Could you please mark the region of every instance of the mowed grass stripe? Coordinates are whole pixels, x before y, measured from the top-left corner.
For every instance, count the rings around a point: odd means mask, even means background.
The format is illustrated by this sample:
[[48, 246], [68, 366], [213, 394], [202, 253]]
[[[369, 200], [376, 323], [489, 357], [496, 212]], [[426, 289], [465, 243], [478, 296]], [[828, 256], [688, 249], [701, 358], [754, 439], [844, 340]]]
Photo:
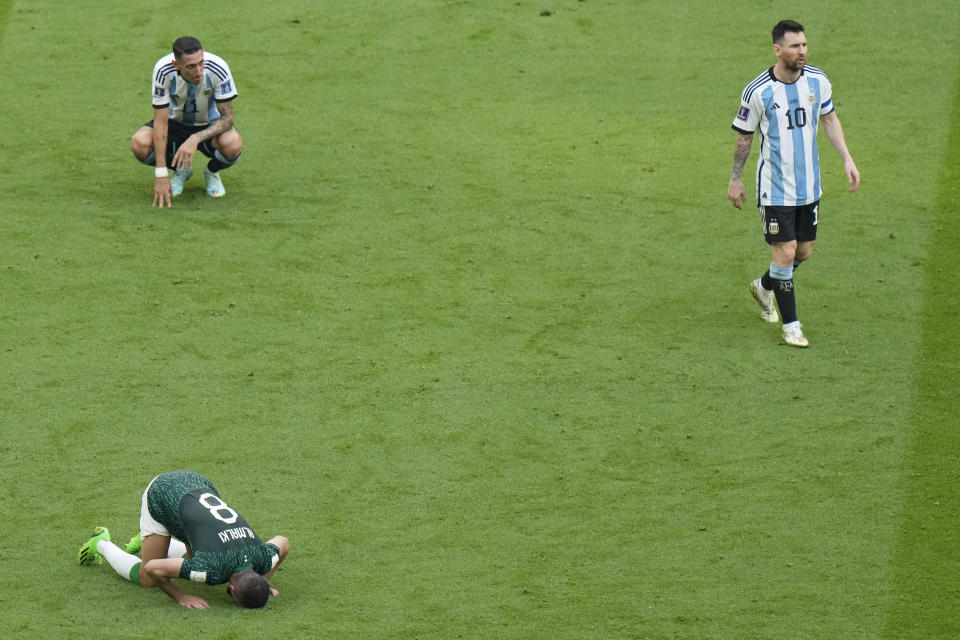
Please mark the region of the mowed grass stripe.
[[938, 217], [927, 265], [927, 295], [923, 318], [923, 339], [922, 358], [919, 362], [911, 448], [904, 463], [903, 480], [906, 505], [901, 516], [901, 528], [895, 561], [895, 588], [898, 594], [887, 625], [885, 638], [960, 638], [960, 582], [960, 530], [957, 519], [957, 508], [960, 501], [960, 402], [956, 393], [960, 383], [958, 324], [960, 309], [956, 288], [960, 275], [955, 249], [960, 243], [960, 102], [960, 77], [959, 73], [954, 82], [953, 106], [935, 209]]
[[8, 17], [9, 11], [12, 5], [12, 0], [0, 0], [0, 44], [2, 44], [8, 21]]

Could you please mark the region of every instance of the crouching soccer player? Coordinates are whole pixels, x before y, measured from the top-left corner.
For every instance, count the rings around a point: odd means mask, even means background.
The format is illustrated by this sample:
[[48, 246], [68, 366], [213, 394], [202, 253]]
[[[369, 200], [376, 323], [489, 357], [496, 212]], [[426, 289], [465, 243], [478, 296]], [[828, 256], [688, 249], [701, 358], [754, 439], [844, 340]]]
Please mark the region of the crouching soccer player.
[[244, 518], [222, 500], [211, 482], [201, 474], [183, 470], [162, 474], [153, 479], [143, 494], [139, 533], [122, 549], [111, 541], [109, 531], [99, 526], [92, 537], [79, 548], [78, 563], [82, 565], [105, 559], [121, 577], [146, 587], [158, 587], [179, 604], [189, 608], [208, 608], [208, 603], [201, 598], [183, 593], [170, 578], [190, 579], [213, 586], [228, 583], [227, 591], [239, 606], [256, 609], [265, 605], [270, 595], [279, 595], [267, 582], [290, 551], [289, 539], [278, 535], [264, 543], [249, 526]]
[[155, 64], [152, 76], [152, 99], [154, 118], [138, 129], [130, 140], [131, 151], [141, 163], [155, 167], [154, 206], [171, 206], [171, 198], [182, 194], [185, 182], [193, 176], [193, 157], [199, 151], [210, 159], [204, 170], [206, 193], [213, 197], [222, 197], [226, 193], [219, 172], [237, 163], [242, 151], [242, 139], [235, 126], [233, 101], [237, 96], [236, 84], [226, 61], [212, 53], [206, 52], [197, 38], [185, 36], [173, 42], [172, 51]]

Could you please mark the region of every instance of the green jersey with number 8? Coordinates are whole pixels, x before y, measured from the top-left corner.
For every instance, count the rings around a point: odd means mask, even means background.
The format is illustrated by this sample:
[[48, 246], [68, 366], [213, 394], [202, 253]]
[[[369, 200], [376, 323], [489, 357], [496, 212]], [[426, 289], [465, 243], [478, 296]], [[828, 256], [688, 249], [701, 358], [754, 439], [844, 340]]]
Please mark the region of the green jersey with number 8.
[[190, 558], [184, 558], [179, 577], [212, 585], [227, 583], [232, 573], [252, 569], [263, 576], [279, 561], [279, 550], [275, 545], [262, 542], [243, 517], [222, 500], [211, 482], [202, 475], [189, 471], [175, 471], [162, 474], [153, 481], [147, 495], [150, 515], [166, 528], [172, 536], [188, 544], [194, 556]]

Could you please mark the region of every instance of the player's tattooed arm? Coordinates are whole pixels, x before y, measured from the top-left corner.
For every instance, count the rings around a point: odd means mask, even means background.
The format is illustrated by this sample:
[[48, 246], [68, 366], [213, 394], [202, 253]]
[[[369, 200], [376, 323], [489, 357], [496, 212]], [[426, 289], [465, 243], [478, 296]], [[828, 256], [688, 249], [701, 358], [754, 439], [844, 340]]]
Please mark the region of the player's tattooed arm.
[[166, 152], [168, 145], [168, 131], [167, 108], [165, 107], [160, 109], [154, 108], [153, 140], [156, 163], [157, 168], [166, 166]]
[[753, 138], [751, 134], [738, 133], [735, 150], [733, 166], [728, 187], [728, 199], [735, 208], [741, 209], [746, 198], [746, 194], [742, 179], [743, 172], [746, 161], [749, 156]]
[[217, 108], [220, 113], [220, 117], [213, 123], [205, 129], [195, 134], [198, 139], [198, 144], [206, 140], [214, 138], [234, 127], [234, 113], [232, 101], [217, 103]]
[[753, 135], [749, 134], [738, 133], [736, 142], [733, 166], [731, 173], [731, 180], [736, 180], [742, 178], [743, 171], [747, 160], [749, 156], [752, 145]]

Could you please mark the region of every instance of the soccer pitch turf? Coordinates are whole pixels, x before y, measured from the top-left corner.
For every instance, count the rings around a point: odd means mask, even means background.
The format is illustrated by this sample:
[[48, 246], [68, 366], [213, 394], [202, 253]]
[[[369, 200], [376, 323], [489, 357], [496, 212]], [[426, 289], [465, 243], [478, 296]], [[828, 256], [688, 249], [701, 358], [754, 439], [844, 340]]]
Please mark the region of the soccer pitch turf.
[[[955, 246], [960, 238], [960, 9], [953, 2], [804, 3], [801, 15], [734, 2], [466, 1], [224, 3], [0, 1], [0, 204], [0, 362], [0, 470], [4, 567], [0, 615], [4, 637], [405, 638], [960, 638], [957, 315]], [[773, 61], [768, 42], [771, 25], [788, 16], [806, 25], [811, 63], [827, 71], [850, 148], [865, 178], [859, 193], [847, 193], [839, 158], [821, 135], [824, 194], [816, 252], [797, 274], [798, 305], [812, 348], [791, 350], [759, 319], [746, 287], [769, 260], [753, 210], [735, 211], [724, 198], [735, 136], [730, 127], [743, 86]], [[141, 491], [154, 474], [182, 467], [206, 474], [262, 537], [287, 535], [292, 552], [273, 582], [281, 594], [262, 611], [239, 611], [221, 588], [181, 585], [211, 603], [207, 611], [183, 610], [158, 591], [133, 587], [104, 566], [77, 567], [76, 552], [96, 525], [107, 525], [121, 544], [136, 530]], [[239, 91], [235, 109], [245, 153], [223, 176], [227, 197], [207, 198], [198, 174], [169, 210], [151, 209], [152, 174], [129, 155], [128, 137], [151, 116], [149, 72], [174, 38], [190, 34], [230, 63]]]

